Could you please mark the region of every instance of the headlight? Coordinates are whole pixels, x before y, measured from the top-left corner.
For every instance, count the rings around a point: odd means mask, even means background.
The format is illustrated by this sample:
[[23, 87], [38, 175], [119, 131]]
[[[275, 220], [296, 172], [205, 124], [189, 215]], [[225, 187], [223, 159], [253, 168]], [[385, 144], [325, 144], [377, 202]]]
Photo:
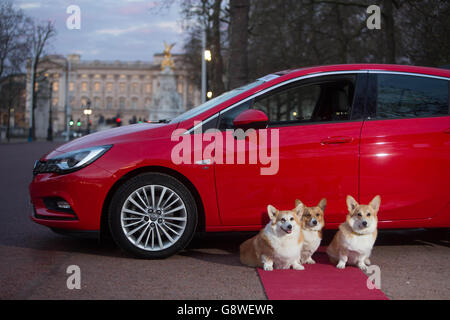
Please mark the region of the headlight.
[[34, 175], [41, 173], [54, 173], [63, 174], [73, 172], [85, 167], [97, 160], [99, 158], [113, 146], [111, 144], [106, 146], [102, 146], [83, 149], [66, 153], [44, 161], [37, 161], [33, 170]]

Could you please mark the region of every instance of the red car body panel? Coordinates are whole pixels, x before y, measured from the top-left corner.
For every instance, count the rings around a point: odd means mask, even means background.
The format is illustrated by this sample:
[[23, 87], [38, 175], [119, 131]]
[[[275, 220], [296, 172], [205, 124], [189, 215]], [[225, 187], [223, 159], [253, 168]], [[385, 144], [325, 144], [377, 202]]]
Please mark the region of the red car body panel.
[[[351, 194], [362, 203], [367, 203], [377, 194], [381, 194], [382, 202], [379, 217], [379, 228], [450, 227], [450, 207], [449, 202], [450, 180], [450, 116], [429, 118], [370, 121], [352, 121], [336, 123], [325, 123], [279, 127], [279, 170], [277, 175], [259, 175], [262, 165], [200, 165], [196, 163], [177, 165], [171, 160], [171, 153], [178, 140], [170, 138], [176, 128], [190, 129], [198, 121], [205, 120], [224, 109], [254, 94], [292, 79], [308, 75], [345, 71], [371, 70], [420, 74], [450, 78], [450, 71], [432, 68], [392, 65], [357, 64], [313, 67], [277, 73], [280, 76], [244, 92], [192, 118], [179, 123], [159, 124], [142, 124], [118, 128], [89, 135], [75, 140], [60, 147], [42, 158], [44, 160], [63, 153], [89, 147], [113, 144], [112, 148], [92, 164], [78, 171], [66, 175], [48, 174], [39, 174], [34, 177], [29, 189], [35, 212], [30, 216], [35, 222], [54, 228], [81, 230], [99, 230], [101, 226], [101, 216], [108, 203], [108, 196], [111, 190], [130, 175], [141, 170], [154, 170], [171, 173], [189, 183], [198, 195], [203, 208], [206, 231], [230, 231], [259, 230], [267, 221], [265, 209], [269, 203], [281, 209], [293, 209], [295, 199], [299, 198], [309, 206], [316, 205], [324, 196], [329, 201], [325, 212], [326, 228], [335, 228], [344, 221], [347, 211], [345, 200], [346, 194]], [[69, 202], [77, 216], [77, 220], [67, 220], [68, 215], [47, 209], [42, 199], [53, 196], [62, 198]], [[195, 139], [196, 134], [191, 134], [189, 139]], [[252, 147], [246, 143], [247, 152]], [[343, 138], [346, 143], [338, 143]]]
[[363, 128], [361, 138], [360, 201], [369, 201], [374, 189], [383, 194], [384, 205], [379, 217], [384, 220], [421, 219], [432, 218], [444, 212], [449, 202], [450, 178], [450, 136], [444, 133], [450, 126], [449, 117], [438, 117], [434, 118], [404, 119], [373, 121], [367, 121]]
[[[358, 152], [359, 138], [362, 122], [354, 122], [281, 127], [268, 130], [279, 129], [279, 169], [277, 175], [260, 175], [261, 165], [240, 165], [219, 164], [215, 166], [216, 183], [219, 207], [223, 224], [228, 226], [241, 225], [253, 225], [258, 228], [267, 223], [268, 219], [266, 210], [268, 203], [280, 209], [291, 209], [295, 207], [295, 199], [300, 199], [308, 206], [316, 206], [323, 197], [327, 198], [328, 202], [326, 213], [327, 222], [343, 221], [346, 210], [345, 198], [348, 193], [358, 194]], [[351, 139], [350, 143], [325, 144], [326, 140], [334, 137], [347, 137]], [[328, 136], [331, 127], [334, 136]]]

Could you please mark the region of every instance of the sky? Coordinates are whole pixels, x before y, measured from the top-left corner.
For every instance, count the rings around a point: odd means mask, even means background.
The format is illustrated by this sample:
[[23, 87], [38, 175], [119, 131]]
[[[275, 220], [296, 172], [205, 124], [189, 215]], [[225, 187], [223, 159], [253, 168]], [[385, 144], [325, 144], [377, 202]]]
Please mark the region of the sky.
[[[48, 48], [47, 53], [64, 55], [74, 53], [80, 54], [82, 60], [94, 60], [153, 61], [153, 54], [163, 52], [164, 48], [163, 41], [176, 44], [172, 52], [181, 54], [183, 46], [183, 35], [181, 25], [180, 7], [175, 3], [168, 9], [160, 9], [160, 2], [165, 0], [156, 1], [140, 0], [12, 0], [15, 6], [21, 8], [26, 15], [41, 21], [53, 20], [55, 24], [57, 34]], [[70, 5], [77, 5], [80, 9], [80, 20], [81, 24], [79, 30], [70, 30], [66, 25], [66, 20], [70, 17], [71, 13], [65, 13]]]

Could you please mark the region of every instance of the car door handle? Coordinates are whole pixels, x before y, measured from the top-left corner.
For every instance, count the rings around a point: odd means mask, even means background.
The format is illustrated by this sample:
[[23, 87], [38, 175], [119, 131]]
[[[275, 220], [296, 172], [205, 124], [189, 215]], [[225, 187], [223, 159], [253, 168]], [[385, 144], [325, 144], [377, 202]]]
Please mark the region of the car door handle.
[[341, 136], [339, 137], [330, 137], [322, 140], [321, 143], [322, 144], [328, 145], [329, 144], [338, 144], [349, 143], [353, 141], [353, 138], [351, 137], [345, 136]]

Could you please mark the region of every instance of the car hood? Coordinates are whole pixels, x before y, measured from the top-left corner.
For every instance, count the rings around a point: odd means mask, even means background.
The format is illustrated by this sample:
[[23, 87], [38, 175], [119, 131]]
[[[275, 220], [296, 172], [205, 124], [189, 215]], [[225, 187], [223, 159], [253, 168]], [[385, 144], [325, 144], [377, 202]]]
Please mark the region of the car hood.
[[171, 133], [176, 129], [177, 124], [154, 124], [144, 123], [140, 124], [130, 125], [106, 130], [87, 135], [64, 144], [60, 146], [52, 152], [42, 157], [43, 160], [54, 156], [63, 153], [96, 146], [99, 146], [112, 144], [125, 143], [129, 141], [148, 140], [164, 137], [170, 137]]

